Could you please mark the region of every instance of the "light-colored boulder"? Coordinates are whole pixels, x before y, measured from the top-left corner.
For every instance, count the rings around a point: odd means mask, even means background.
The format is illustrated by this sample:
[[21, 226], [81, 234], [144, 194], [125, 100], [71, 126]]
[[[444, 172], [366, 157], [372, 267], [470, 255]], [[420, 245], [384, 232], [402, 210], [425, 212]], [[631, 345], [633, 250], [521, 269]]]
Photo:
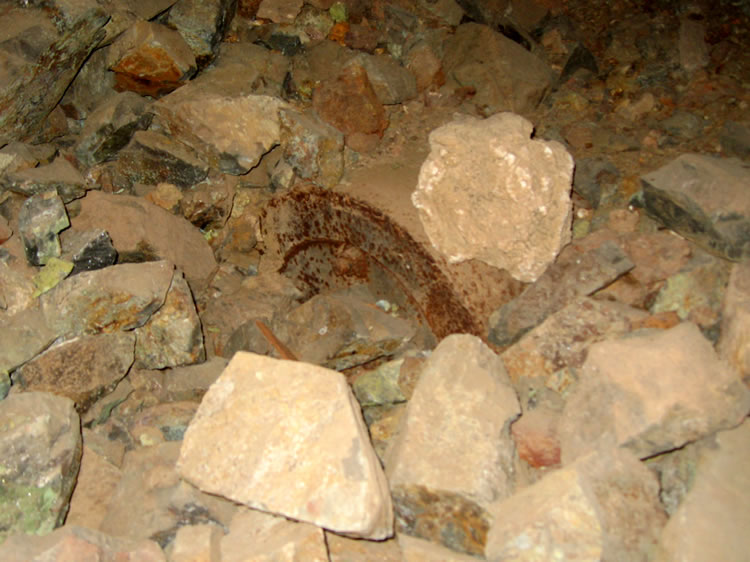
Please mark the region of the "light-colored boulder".
[[721, 333], [717, 347], [718, 354], [730, 363], [745, 381], [750, 379], [750, 261], [734, 265], [725, 294], [722, 313]]
[[586, 362], [580, 372], [580, 381], [568, 399], [561, 419], [560, 434], [563, 464], [600, 447], [617, 446], [626, 447], [642, 458], [673, 449], [717, 431], [738, 425], [750, 410], [750, 393], [730, 367], [718, 358], [713, 348], [693, 323], [683, 323], [665, 331], [651, 331], [617, 340], [603, 341], [590, 347]]
[[393, 516], [390, 497], [384, 475], [373, 450], [357, 403], [343, 375], [321, 367], [299, 362], [277, 360], [247, 352], [238, 352], [205, 396], [185, 435], [178, 464], [179, 474], [206, 492], [218, 494], [257, 509], [312, 523], [333, 531], [365, 538], [382, 539], [392, 535]]
[[431, 152], [420, 170], [418, 187], [412, 196], [412, 202], [417, 207], [420, 219], [434, 247], [446, 256], [450, 264], [476, 258], [498, 268], [507, 269], [516, 279], [532, 282], [539, 277], [571, 237], [571, 193], [573, 160], [561, 144], [554, 141], [531, 140], [533, 125], [521, 116], [510, 113], [501, 113], [484, 120], [464, 115], [430, 133]]
[[510, 423], [521, 413], [518, 401], [500, 358], [476, 336], [455, 334], [444, 339], [426, 362], [404, 416], [399, 434], [387, 456], [386, 463], [396, 511], [397, 531], [441, 543], [451, 549], [481, 555], [488, 525], [486, 509], [493, 501], [509, 496], [513, 491], [512, 467], [515, 450], [509, 432]]
[[486, 556], [491, 562], [565, 560], [609, 560], [646, 561], [657, 541], [666, 517], [658, 502], [658, 484], [652, 473], [628, 452], [610, 449], [583, 457], [567, 467], [549, 474], [533, 485], [523, 489], [507, 500], [498, 502], [492, 506], [493, 522], [489, 533]]

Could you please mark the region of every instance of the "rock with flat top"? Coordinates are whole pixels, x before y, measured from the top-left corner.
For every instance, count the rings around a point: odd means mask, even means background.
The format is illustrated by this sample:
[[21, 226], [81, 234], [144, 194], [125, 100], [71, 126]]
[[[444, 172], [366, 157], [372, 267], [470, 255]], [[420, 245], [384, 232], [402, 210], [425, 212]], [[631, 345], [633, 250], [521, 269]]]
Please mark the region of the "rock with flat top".
[[560, 143], [529, 139], [534, 126], [521, 116], [510, 113], [501, 113], [484, 120], [467, 116], [457, 117], [454, 121], [435, 130], [430, 135], [430, 154], [420, 169], [418, 187], [411, 197], [423, 226], [433, 246], [454, 264], [475, 258], [497, 268], [508, 270], [516, 279], [527, 282], [535, 281], [554, 260], [571, 236], [571, 193], [573, 160]]
[[279, 360], [239, 351], [205, 396], [185, 435], [178, 465], [179, 473], [187, 480], [207, 492], [220, 495], [254, 508], [311, 523], [339, 533], [370, 539], [382, 539], [392, 535], [393, 515], [386, 480], [373, 450], [357, 403], [342, 374], [305, 363]]
[[579, 383], [566, 402], [560, 427], [563, 464], [603, 446], [618, 446], [626, 448], [643, 458], [674, 449], [717, 431], [737, 426], [750, 410], [750, 393], [729, 365], [719, 359], [709, 341], [705, 339], [695, 325], [686, 322], [666, 331], [648, 331], [620, 339], [601, 342], [590, 347], [587, 359], [579, 373]]

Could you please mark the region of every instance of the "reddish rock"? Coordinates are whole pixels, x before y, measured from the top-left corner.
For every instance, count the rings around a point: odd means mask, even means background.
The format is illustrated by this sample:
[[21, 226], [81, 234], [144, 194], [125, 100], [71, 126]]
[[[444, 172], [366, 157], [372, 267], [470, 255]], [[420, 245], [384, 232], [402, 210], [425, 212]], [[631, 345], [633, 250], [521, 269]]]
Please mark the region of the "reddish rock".
[[557, 432], [557, 428], [559, 421], [559, 413], [545, 408], [537, 408], [524, 413], [511, 427], [511, 434], [516, 444], [519, 457], [535, 468], [555, 466], [560, 464], [560, 444]]
[[355, 133], [376, 134], [380, 136], [388, 125], [388, 121], [384, 109], [370, 83], [365, 69], [360, 64], [349, 64], [336, 79], [324, 82], [315, 91], [313, 95], [313, 106], [323, 120], [329, 123], [348, 136]]
[[196, 61], [191, 49], [179, 33], [163, 25], [145, 21], [139, 21], [119, 37], [111, 47], [109, 55], [109, 68], [116, 73], [116, 88], [121, 91], [128, 90], [153, 97], [159, 97], [174, 90], [187, 81], [196, 71]]

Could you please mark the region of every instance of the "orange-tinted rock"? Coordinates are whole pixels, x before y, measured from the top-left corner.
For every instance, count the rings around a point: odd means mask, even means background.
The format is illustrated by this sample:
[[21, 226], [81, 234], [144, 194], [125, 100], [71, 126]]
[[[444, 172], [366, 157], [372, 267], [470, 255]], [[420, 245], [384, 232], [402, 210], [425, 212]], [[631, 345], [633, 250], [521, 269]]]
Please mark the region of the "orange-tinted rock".
[[127, 90], [154, 97], [158, 97], [174, 90], [188, 80], [196, 72], [196, 60], [190, 48], [180, 34], [162, 25], [141, 20], [118, 38], [112, 46], [109, 58], [109, 68], [116, 73], [116, 88], [121, 91]]
[[560, 445], [557, 433], [557, 425], [559, 421], [559, 414], [546, 408], [538, 408], [524, 413], [511, 427], [511, 433], [516, 444], [519, 457], [534, 467], [543, 467], [559, 465], [560, 461]]
[[348, 136], [354, 133], [375, 134], [381, 135], [387, 126], [388, 122], [383, 106], [379, 101], [364, 68], [358, 64], [349, 64], [335, 80], [325, 82], [314, 91], [313, 98], [313, 106], [323, 120], [329, 123]]

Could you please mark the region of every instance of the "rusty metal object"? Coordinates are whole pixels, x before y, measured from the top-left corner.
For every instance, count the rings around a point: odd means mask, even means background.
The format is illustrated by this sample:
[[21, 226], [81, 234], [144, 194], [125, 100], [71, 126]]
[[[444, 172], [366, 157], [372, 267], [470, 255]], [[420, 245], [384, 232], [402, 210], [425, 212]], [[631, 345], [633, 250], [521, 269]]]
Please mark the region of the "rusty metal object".
[[[401, 306], [406, 306], [428, 325], [435, 337], [439, 339], [453, 333], [468, 333], [486, 338], [488, 311], [498, 306], [498, 302], [510, 300], [518, 291], [518, 284], [508, 284], [508, 275], [497, 270], [488, 275], [485, 264], [462, 264], [458, 267], [449, 266], [424, 245], [416, 241], [409, 231], [373, 205], [338, 191], [324, 190], [315, 186], [304, 186], [276, 197], [268, 203], [261, 217], [261, 227], [266, 249], [265, 259], [276, 260], [275, 268], [294, 279], [310, 295], [339, 287], [343, 284], [367, 283], [385, 298], [393, 299]], [[456, 278], [464, 279], [457, 286]]]

